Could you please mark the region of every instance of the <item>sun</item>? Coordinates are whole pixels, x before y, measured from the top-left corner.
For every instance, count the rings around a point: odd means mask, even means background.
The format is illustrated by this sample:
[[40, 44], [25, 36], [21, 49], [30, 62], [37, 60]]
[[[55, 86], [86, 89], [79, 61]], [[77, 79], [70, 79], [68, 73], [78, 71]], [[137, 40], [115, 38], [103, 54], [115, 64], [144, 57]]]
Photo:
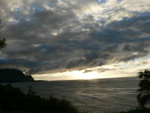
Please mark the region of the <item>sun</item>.
[[85, 70], [76, 70], [74, 71], [70, 71], [59, 73], [44, 74], [40, 75], [34, 75], [34, 79], [37, 80], [51, 80], [49, 81], [58, 80], [87, 80], [96, 79], [103, 78], [106, 76], [102, 76], [100, 73], [92, 71], [90, 72], [85, 72]]
[[97, 72], [89, 72], [85, 73], [82, 69], [82, 71], [73, 71], [72, 73], [72, 77], [75, 79], [81, 79], [85, 80], [96, 79], [101, 78]]
[[99, 78], [92, 75], [87, 74], [83, 74], [79, 79], [86, 79], [87, 80], [94, 79]]

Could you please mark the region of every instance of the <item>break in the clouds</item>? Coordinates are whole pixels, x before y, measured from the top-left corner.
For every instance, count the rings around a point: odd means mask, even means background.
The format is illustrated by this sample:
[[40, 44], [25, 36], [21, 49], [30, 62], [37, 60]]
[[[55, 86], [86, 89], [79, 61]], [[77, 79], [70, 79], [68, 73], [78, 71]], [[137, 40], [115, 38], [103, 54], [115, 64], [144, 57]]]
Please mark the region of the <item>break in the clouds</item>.
[[69, 70], [77, 70], [98, 67], [96, 66], [110, 65], [114, 63], [126, 62], [130, 61], [150, 55], [150, 1], [148, 0], [23, 0], [0, 0], [0, 17], [3, 22], [3, 28], [1, 31], [1, 36], [6, 36], [8, 46], [4, 49], [4, 53], [0, 53], [1, 57], [0, 62], [0, 67], [15, 67], [23, 70], [28, 73], [34, 74], [52, 72], [59, 72]]

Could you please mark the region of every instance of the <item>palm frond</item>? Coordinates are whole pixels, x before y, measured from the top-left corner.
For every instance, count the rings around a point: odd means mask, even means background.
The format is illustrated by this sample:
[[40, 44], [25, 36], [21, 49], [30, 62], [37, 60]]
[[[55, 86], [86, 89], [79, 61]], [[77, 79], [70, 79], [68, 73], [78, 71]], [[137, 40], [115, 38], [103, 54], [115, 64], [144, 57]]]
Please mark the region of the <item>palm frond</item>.
[[136, 91], [139, 91], [139, 94], [137, 96], [137, 100], [141, 108], [145, 108], [144, 107], [150, 100], [150, 71], [149, 70], [145, 70], [145, 71], [142, 72], [142, 71], [138, 73], [138, 77], [140, 78], [139, 87], [140, 88]]
[[138, 75], [138, 76], [140, 79], [143, 78], [143, 72], [139, 72]]
[[142, 80], [139, 82], [139, 88], [143, 90], [149, 90], [150, 88], [150, 81], [148, 80], [144, 80], [146, 79]]
[[138, 73], [138, 77], [141, 79], [150, 79], [150, 71], [148, 70], [143, 71], [145, 72], [140, 72]]
[[137, 96], [137, 97], [138, 103], [141, 97], [142, 93], [139, 93]]

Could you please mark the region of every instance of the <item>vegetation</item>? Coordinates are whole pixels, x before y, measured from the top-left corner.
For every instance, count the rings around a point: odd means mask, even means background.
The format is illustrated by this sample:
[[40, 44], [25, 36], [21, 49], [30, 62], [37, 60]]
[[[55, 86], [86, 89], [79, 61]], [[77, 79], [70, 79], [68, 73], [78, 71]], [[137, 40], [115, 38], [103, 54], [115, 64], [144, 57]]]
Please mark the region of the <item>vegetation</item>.
[[143, 72], [139, 72], [139, 76], [140, 80], [139, 85], [139, 90], [138, 88], [139, 94], [137, 95], [137, 99], [139, 106], [139, 107], [143, 109], [145, 106], [145, 105], [149, 103], [150, 99], [150, 71], [146, 70]]
[[[6, 45], [6, 40], [5, 39], [0, 37], [0, 49], [4, 48]], [[0, 23], [1, 25], [1, 21], [0, 19]]]
[[137, 96], [137, 101], [139, 105], [137, 109], [128, 111], [126, 112], [118, 112], [121, 113], [150, 113], [150, 108], [145, 108], [146, 104], [148, 104], [150, 101], [150, 71], [148, 70], [144, 70], [143, 72], [139, 72], [138, 76], [140, 80], [139, 83], [139, 89], [137, 90], [139, 93]]
[[4, 48], [6, 45], [5, 41], [7, 40], [4, 39], [0, 39], [0, 49]]
[[[30, 86], [28, 94], [25, 94], [17, 88], [14, 88], [10, 85], [1, 85], [0, 83], [0, 113], [81, 113], [78, 109], [73, 106], [70, 102], [64, 99], [58, 99], [52, 96], [51, 96], [47, 99], [42, 98], [34, 93], [34, 92]], [[86, 112], [81, 112], [84, 113], [88, 113]]]

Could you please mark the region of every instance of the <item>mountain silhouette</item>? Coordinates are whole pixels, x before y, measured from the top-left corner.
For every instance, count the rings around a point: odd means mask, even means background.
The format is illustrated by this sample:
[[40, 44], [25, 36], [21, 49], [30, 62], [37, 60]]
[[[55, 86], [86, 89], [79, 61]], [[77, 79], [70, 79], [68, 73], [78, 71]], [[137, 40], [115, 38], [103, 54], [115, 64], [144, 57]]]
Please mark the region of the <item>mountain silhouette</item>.
[[0, 83], [5, 83], [20, 82], [33, 82], [34, 80], [31, 75], [25, 75], [22, 71], [15, 69], [0, 69]]

